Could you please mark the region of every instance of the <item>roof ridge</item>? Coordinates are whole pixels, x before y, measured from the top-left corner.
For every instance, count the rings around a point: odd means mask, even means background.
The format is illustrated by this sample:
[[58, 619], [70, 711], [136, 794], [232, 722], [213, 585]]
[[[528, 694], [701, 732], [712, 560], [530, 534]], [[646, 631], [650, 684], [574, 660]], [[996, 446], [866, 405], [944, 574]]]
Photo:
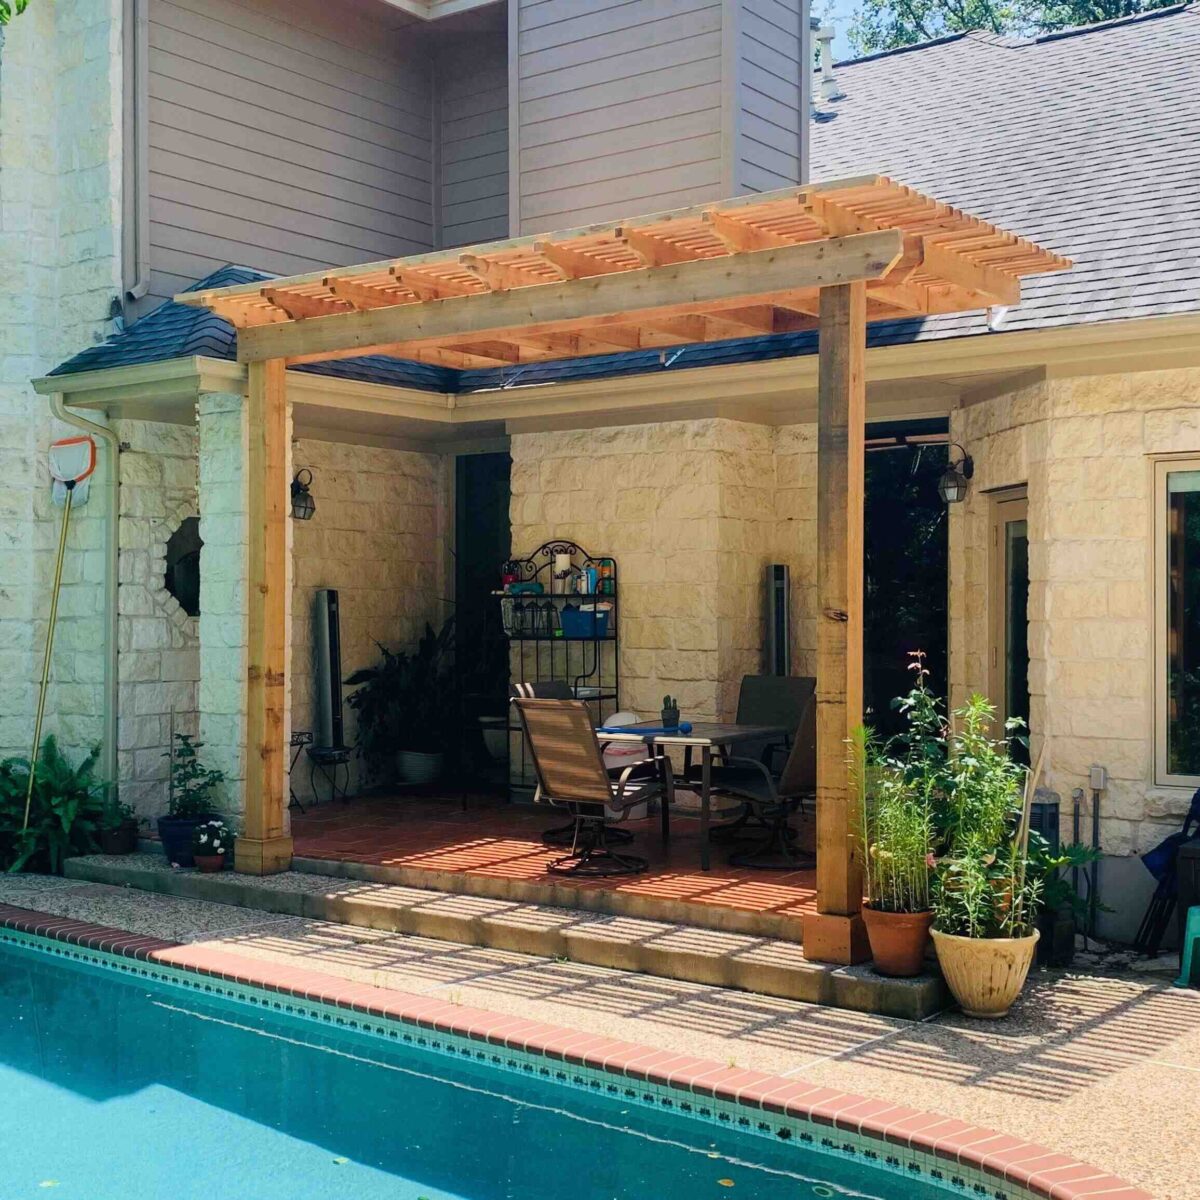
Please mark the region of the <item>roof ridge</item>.
[[1090, 24], [1074, 26], [1029, 36], [998, 34], [990, 30], [978, 29], [957, 32], [903, 46], [895, 47], [852, 58], [839, 60], [835, 64], [836, 68], [849, 67], [910, 53], [922, 51], [968, 38], [985, 45], [996, 46], [1003, 49], [1023, 49], [1043, 43], [1101, 32], [1117, 27], [1179, 14], [1189, 14], [1200, 18], [1200, 0], [1183, 0], [1179, 3]]

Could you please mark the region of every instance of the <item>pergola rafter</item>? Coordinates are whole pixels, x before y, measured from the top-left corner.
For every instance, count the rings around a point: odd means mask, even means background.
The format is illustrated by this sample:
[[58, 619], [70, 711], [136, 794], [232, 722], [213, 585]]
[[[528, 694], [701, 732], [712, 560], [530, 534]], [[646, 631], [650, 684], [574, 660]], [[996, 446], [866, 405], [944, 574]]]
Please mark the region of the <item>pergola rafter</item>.
[[247, 808], [235, 858], [239, 869], [263, 873], [288, 867], [291, 843], [282, 830], [286, 793], [280, 744], [289, 654], [279, 610], [286, 586], [286, 527], [278, 510], [286, 491], [286, 365], [380, 353], [458, 368], [498, 367], [810, 329], [819, 329], [818, 472], [818, 681], [817, 913], [804, 921], [803, 941], [809, 957], [848, 963], [865, 957], [860, 876], [852, 834], [845, 740], [862, 718], [862, 551], [865, 327], [875, 321], [1016, 304], [1023, 276], [1068, 268], [1067, 259], [884, 177], [870, 176], [758, 195], [560, 233], [511, 240], [177, 297], [178, 302], [210, 308], [238, 327], [238, 359], [248, 363], [248, 408], [254, 477], [249, 492], [247, 707]]

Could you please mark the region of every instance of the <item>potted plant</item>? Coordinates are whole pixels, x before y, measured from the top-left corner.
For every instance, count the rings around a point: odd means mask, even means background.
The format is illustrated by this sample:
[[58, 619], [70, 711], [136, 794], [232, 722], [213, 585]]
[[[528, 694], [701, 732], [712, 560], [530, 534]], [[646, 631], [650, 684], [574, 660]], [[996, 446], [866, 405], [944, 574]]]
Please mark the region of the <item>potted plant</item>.
[[910, 977], [921, 973], [934, 914], [931, 903], [933, 820], [932, 791], [936, 779], [930, 771], [907, 772], [904, 762], [872, 747], [867, 731], [860, 727], [852, 740], [854, 760], [852, 768], [858, 794], [859, 832], [866, 896], [862, 912], [876, 971], [887, 976]]
[[136, 814], [132, 806], [119, 800], [116, 796], [112, 794], [105, 804], [99, 831], [99, 842], [102, 853], [109, 855], [127, 855], [136, 851], [138, 843], [138, 824]]
[[1074, 959], [1076, 932], [1087, 923], [1088, 905], [1078, 893], [1067, 871], [1083, 869], [1103, 856], [1099, 850], [1081, 843], [1066, 844], [1055, 851], [1038, 832], [1030, 831], [1030, 866], [1041, 880], [1041, 892], [1037, 922], [1038, 931], [1037, 960], [1041, 966], [1069, 966]]
[[103, 812], [104, 785], [94, 774], [100, 747], [95, 747], [77, 764], [72, 764], [62, 752], [53, 734], [45, 738], [38, 756], [33, 789], [29, 795], [29, 760], [17, 757], [0, 760], [0, 869], [9, 872], [34, 871], [61, 875], [66, 858], [95, 852], [98, 847], [96, 837]]
[[203, 743], [195, 742], [189, 734], [175, 733], [175, 747], [163, 754], [171, 759], [168, 813], [157, 820], [159, 834], [168, 862], [183, 867], [193, 866], [192, 835], [197, 825], [218, 815], [213, 795], [215, 788], [226, 779], [222, 771], [205, 767], [198, 756]]
[[[989, 735], [995, 708], [977, 694], [955, 713], [948, 746], [946, 804], [946, 851], [937, 863], [934, 887], [935, 920], [932, 935], [942, 971], [953, 995], [967, 1015], [992, 1019], [1005, 1016], [1025, 983], [1039, 936], [1036, 925], [1042, 880], [1030, 865], [1029, 816], [1037, 769], [1029, 773], [1009, 755], [1009, 737], [994, 739]], [[1006, 731], [1011, 736], [1018, 723], [1009, 722]]]
[[196, 825], [192, 833], [191, 846], [194, 865], [202, 872], [211, 873], [223, 870], [226, 864], [226, 856], [233, 846], [233, 836], [223, 820], [219, 818], [213, 818]]
[[378, 775], [382, 764], [392, 761], [401, 782], [428, 783], [441, 776], [446, 751], [452, 746], [459, 716], [453, 666], [453, 618], [437, 633], [428, 625], [414, 653], [395, 652], [379, 643], [382, 659], [379, 665], [354, 672], [345, 682], [358, 689], [346, 699], [358, 717], [356, 748]]

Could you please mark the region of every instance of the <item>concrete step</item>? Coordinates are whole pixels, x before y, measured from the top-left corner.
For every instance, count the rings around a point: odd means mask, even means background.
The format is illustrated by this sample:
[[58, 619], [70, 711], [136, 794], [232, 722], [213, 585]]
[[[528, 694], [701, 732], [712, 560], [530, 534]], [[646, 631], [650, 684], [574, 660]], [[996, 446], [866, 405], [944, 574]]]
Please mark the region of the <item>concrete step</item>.
[[68, 877], [259, 910], [572, 961], [919, 1021], [946, 1006], [947, 994], [941, 977], [931, 974], [908, 980], [887, 979], [864, 967], [838, 967], [808, 961], [797, 943], [736, 933], [609, 914], [578, 911], [484, 897], [447, 894], [406, 886], [293, 872], [262, 878], [231, 873], [207, 874], [170, 867], [158, 853], [126, 856], [89, 856], [67, 860]]

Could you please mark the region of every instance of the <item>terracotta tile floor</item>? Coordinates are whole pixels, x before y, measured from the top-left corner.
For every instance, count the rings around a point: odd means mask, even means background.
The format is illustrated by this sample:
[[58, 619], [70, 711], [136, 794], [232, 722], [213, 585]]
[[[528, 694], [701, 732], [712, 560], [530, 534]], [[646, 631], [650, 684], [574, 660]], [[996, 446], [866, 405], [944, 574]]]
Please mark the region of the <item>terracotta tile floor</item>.
[[403, 796], [357, 799], [345, 804], [327, 802], [291, 816], [296, 856], [465, 874], [584, 889], [599, 889], [634, 896], [784, 916], [798, 915], [814, 905], [814, 871], [779, 872], [726, 865], [727, 847], [714, 845], [710, 872], [699, 870], [698, 820], [679, 812], [672, 814], [670, 846], [663, 846], [657, 817], [625, 824], [636, 836], [632, 852], [650, 860], [650, 870], [638, 875], [596, 880], [547, 874], [547, 866], [564, 851], [542, 845], [541, 831], [562, 824], [561, 814], [523, 805], [513, 805], [488, 797], [471, 797], [465, 812], [457, 795], [442, 798]]

